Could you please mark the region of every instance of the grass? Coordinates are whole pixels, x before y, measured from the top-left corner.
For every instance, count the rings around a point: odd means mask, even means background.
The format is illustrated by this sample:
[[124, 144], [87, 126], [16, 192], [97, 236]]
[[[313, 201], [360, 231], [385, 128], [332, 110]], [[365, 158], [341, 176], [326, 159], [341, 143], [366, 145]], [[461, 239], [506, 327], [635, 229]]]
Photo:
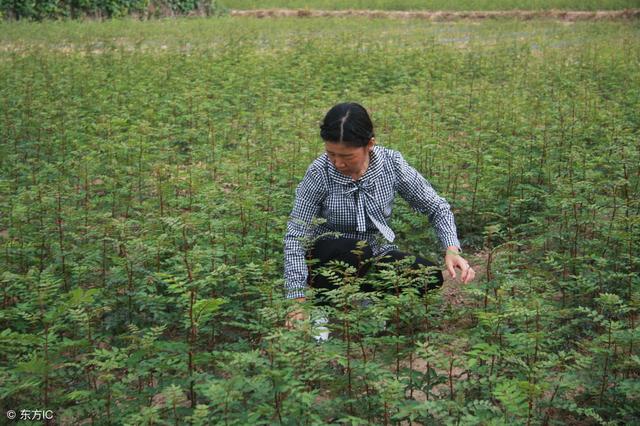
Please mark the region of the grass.
[[640, 3], [636, 0], [590, 0], [586, 1], [574, 0], [464, 0], [457, 1], [445, 0], [431, 0], [427, 1], [415, 0], [355, 0], [347, 2], [336, 0], [223, 0], [219, 2], [230, 9], [249, 9], [282, 8], [333, 10], [352, 9], [387, 10], [418, 10], [433, 11], [438, 10], [461, 11], [468, 11], [477, 10], [481, 11], [504, 10], [548, 10], [552, 9], [567, 10], [614, 10], [640, 7]]

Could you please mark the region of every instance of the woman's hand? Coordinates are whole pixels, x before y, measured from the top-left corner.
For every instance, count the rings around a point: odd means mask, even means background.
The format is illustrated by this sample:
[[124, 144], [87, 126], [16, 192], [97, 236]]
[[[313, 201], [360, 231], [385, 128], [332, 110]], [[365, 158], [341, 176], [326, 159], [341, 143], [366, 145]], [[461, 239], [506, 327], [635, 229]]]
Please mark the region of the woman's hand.
[[465, 284], [470, 282], [474, 279], [475, 275], [475, 271], [471, 268], [469, 264], [458, 252], [458, 248], [454, 246], [449, 246], [447, 250], [445, 258], [445, 263], [448, 271], [450, 275], [454, 280], [457, 276], [455, 270], [457, 268], [461, 270], [461, 274], [460, 279]]
[[[297, 308], [289, 312], [285, 321], [285, 327], [288, 329], [292, 329], [294, 326], [296, 321], [300, 321], [306, 319], [306, 314], [303, 309]], [[297, 298], [296, 301], [303, 302], [307, 299], [303, 298]]]

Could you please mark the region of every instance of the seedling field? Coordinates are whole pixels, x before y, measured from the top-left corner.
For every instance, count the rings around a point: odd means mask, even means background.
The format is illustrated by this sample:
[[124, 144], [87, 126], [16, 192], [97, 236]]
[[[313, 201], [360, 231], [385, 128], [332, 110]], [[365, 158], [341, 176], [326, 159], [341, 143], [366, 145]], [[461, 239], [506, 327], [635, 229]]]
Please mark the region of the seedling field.
[[[0, 416], [9, 410], [53, 410], [56, 424], [289, 424], [493, 424], [632, 424], [640, 422], [639, 248], [640, 236], [640, 27], [636, 21], [587, 22], [527, 21], [438, 22], [357, 18], [261, 19], [223, 17], [150, 21], [0, 23]], [[448, 280], [443, 289], [421, 298], [409, 286], [418, 279], [399, 264], [361, 279], [338, 265], [328, 271], [343, 283], [328, 314], [331, 340], [317, 345], [309, 321], [290, 331], [282, 325], [291, 304], [282, 297], [283, 238], [296, 187], [310, 162], [324, 151], [318, 127], [323, 115], [335, 102], [358, 101], [371, 111], [378, 143], [400, 151], [452, 205], [465, 254], [481, 273], [471, 285]], [[392, 224], [401, 248], [441, 262], [443, 255], [427, 219], [398, 201]], [[357, 289], [362, 280], [396, 290], [363, 307]]]

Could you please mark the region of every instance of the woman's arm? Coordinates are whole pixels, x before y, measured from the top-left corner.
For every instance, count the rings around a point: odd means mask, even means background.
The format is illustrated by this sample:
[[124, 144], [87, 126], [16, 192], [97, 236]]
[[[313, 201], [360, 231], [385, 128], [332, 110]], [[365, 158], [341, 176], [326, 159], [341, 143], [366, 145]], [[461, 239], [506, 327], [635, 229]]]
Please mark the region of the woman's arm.
[[416, 170], [407, 163], [399, 152], [395, 152], [394, 164], [397, 181], [396, 188], [398, 192], [416, 211], [426, 214], [435, 230], [437, 235], [441, 242], [443, 248], [454, 247], [459, 250], [461, 246], [457, 237], [457, 232], [454, 217], [449, 204], [444, 198], [440, 197], [425, 178]]
[[286, 297], [292, 299], [303, 298], [308, 274], [305, 258], [305, 251], [301, 239], [310, 237], [312, 233], [311, 224], [313, 219], [319, 215], [322, 203], [326, 195], [326, 188], [312, 165], [307, 171], [303, 179], [296, 189], [296, 196], [293, 208], [288, 221], [286, 234], [284, 238], [284, 273]]
[[456, 278], [456, 268], [461, 270], [461, 279], [464, 284], [473, 280], [475, 273], [466, 260], [460, 255], [461, 247], [458, 239], [454, 217], [449, 204], [444, 198], [440, 197], [426, 179], [416, 170], [407, 163], [399, 152], [395, 152], [394, 165], [397, 179], [397, 191], [414, 209], [427, 215], [437, 234], [443, 247], [446, 248], [445, 263], [447, 269], [452, 278]]

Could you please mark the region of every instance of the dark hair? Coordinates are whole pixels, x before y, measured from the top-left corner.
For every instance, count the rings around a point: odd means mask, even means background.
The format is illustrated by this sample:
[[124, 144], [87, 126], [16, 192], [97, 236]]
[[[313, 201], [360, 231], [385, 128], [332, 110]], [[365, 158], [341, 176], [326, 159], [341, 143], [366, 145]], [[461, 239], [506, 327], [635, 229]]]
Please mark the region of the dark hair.
[[365, 108], [361, 105], [357, 103], [340, 103], [331, 108], [327, 113], [320, 127], [320, 136], [324, 141], [342, 143], [348, 146], [357, 147], [362, 147], [366, 146], [371, 138], [374, 137], [373, 125], [369, 115]]

